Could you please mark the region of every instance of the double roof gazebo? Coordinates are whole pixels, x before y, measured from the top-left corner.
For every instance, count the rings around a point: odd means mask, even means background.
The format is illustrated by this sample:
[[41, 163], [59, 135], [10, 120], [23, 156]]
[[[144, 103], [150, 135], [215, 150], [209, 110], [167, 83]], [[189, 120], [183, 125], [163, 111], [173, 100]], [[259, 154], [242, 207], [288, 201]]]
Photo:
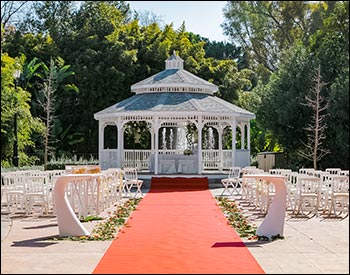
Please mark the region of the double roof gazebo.
[[[213, 95], [218, 90], [217, 86], [183, 69], [183, 60], [174, 53], [165, 61], [166, 65], [164, 70], [131, 86], [131, 90], [135, 95], [94, 114], [94, 118], [99, 121], [99, 163], [102, 169], [113, 168], [135, 167], [142, 171], [147, 170], [155, 174], [182, 173], [201, 174], [206, 171], [221, 171], [232, 166], [238, 166], [242, 167], [250, 165], [250, 120], [255, 118], [254, 114]], [[125, 130], [131, 123], [139, 123], [144, 122], [150, 138], [150, 148], [144, 149], [124, 149]], [[105, 145], [105, 135], [110, 132], [114, 133], [117, 139], [115, 149]], [[114, 127], [115, 131], [105, 132], [108, 127]], [[138, 138], [147, 132], [137, 133]]]

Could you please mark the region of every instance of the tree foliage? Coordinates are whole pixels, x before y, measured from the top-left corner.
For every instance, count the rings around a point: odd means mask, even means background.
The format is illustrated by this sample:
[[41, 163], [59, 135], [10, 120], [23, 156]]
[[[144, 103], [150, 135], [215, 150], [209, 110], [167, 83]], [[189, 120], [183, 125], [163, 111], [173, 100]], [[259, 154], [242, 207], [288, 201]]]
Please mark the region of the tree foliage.
[[319, 9], [323, 9], [323, 4], [310, 4], [310, 1], [229, 1], [224, 10], [225, 22], [222, 24], [225, 34], [235, 41], [241, 46], [246, 49], [250, 57], [251, 65], [255, 67], [261, 64], [266, 68], [272, 72], [277, 71], [283, 51], [293, 46], [296, 41], [307, 41], [313, 26], [313, 13], [319, 12]]
[[2, 167], [7, 167], [12, 165], [14, 137], [14, 121], [15, 113], [17, 114], [18, 134], [18, 148], [20, 165], [33, 165], [38, 158], [35, 156], [26, 154], [26, 151], [30, 149], [35, 149], [35, 144], [32, 137], [36, 135], [42, 136], [43, 132], [43, 126], [40, 119], [33, 117], [30, 112], [30, 93], [19, 86], [15, 82], [14, 74], [16, 70], [21, 70], [22, 65], [24, 62], [24, 56], [15, 59], [10, 57], [7, 53], [1, 53], [1, 163]]
[[[348, 2], [337, 2], [332, 11], [325, 15], [322, 27], [311, 36], [308, 45], [296, 44], [284, 53], [281, 58], [281, 64], [276, 72], [272, 74], [269, 83], [259, 90], [261, 98], [261, 104], [257, 112], [257, 116], [263, 125], [270, 130], [280, 143], [282, 148], [293, 161], [296, 166], [311, 166], [311, 163], [299, 158], [295, 152], [304, 149], [303, 143], [307, 144], [307, 133], [306, 128], [313, 115], [310, 109], [306, 108], [305, 96], [310, 89], [313, 82], [312, 73], [320, 63], [322, 79], [329, 84], [323, 88], [323, 96], [329, 104], [324, 123], [328, 126], [325, 132], [324, 149], [331, 152], [319, 161], [319, 169], [329, 166], [347, 168], [349, 164], [348, 142], [349, 108], [348, 71], [349, 67], [348, 32], [349, 28], [348, 19]], [[341, 78], [342, 84], [338, 83]]]

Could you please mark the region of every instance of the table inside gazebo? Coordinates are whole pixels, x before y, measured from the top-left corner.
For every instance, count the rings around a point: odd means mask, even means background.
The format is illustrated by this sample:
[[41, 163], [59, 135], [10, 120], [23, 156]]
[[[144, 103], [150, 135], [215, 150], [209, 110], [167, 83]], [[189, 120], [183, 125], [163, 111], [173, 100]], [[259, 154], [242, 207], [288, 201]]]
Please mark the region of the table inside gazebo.
[[[198, 164], [198, 154], [187, 155], [181, 154], [162, 154], [158, 156], [158, 172], [161, 174], [197, 174], [199, 170], [198, 169], [199, 165]], [[155, 155], [151, 153], [149, 160], [149, 168], [150, 172], [154, 172], [155, 164]]]

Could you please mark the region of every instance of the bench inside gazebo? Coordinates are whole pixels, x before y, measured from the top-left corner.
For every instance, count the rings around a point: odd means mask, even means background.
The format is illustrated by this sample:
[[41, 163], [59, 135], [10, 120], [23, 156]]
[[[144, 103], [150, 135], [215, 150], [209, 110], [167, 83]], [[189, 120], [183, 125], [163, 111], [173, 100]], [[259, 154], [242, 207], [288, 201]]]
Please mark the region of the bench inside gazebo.
[[[131, 90], [135, 95], [94, 114], [94, 118], [99, 121], [99, 163], [102, 169], [114, 168], [135, 167], [140, 171], [149, 172], [153, 174], [201, 174], [207, 172], [220, 172], [233, 166], [238, 166], [242, 167], [250, 165], [250, 120], [255, 118], [254, 114], [215, 96], [214, 93], [218, 90], [217, 86], [183, 69], [183, 60], [174, 53], [165, 61], [166, 65], [164, 70], [131, 86]], [[132, 139], [133, 148], [125, 148], [125, 139]], [[112, 134], [114, 143], [107, 141]]]

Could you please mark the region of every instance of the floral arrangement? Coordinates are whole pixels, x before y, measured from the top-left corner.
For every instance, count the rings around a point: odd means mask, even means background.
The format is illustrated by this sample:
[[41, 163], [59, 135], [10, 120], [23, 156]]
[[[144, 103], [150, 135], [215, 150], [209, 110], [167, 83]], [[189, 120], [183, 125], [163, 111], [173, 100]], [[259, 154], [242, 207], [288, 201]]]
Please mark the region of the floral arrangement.
[[[57, 238], [55, 236], [54, 240], [61, 240], [68, 239], [74, 241], [95, 241], [100, 240], [98, 241], [110, 240], [114, 239], [117, 235], [120, 230], [123, 233], [122, 227], [128, 225], [126, 223], [132, 211], [136, 209], [137, 204], [143, 199], [141, 198], [129, 198], [123, 205], [119, 206], [117, 210], [112, 213], [112, 215], [102, 222], [98, 223], [89, 236], [72, 236], [64, 238], [63, 237]], [[85, 221], [90, 221], [100, 219], [96, 217], [90, 218]]]
[[192, 150], [188, 149], [185, 149], [183, 153], [185, 154], [183, 155], [192, 155]]
[[251, 225], [246, 217], [242, 214], [243, 212], [242, 210], [236, 202], [229, 199], [225, 197], [216, 196], [215, 198], [219, 206], [228, 220], [228, 224], [235, 228], [236, 232], [238, 233], [240, 237], [247, 238], [248, 240], [269, 241], [273, 241], [279, 239], [284, 239], [284, 237], [279, 235], [280, 234], [269, 237], [265, 236], [260, 236], [256, 235], [256, 229], [257, 229], [256, 225]]
[[240, 235], [238, 236], [246, 238], [249, 240], [257, 240], [259, 236], [256, 236], [256, 226], [251, 225], [248, 220], [243, 214], [243, 213], [242, 209], [238, 206], [236, 202], [229, 199], [225, 197], [221, 197], [217, 196], [218, 197], [215, 197], [219, 206], [228, 220], [228, 224], [235, 228], [236, 232]]

